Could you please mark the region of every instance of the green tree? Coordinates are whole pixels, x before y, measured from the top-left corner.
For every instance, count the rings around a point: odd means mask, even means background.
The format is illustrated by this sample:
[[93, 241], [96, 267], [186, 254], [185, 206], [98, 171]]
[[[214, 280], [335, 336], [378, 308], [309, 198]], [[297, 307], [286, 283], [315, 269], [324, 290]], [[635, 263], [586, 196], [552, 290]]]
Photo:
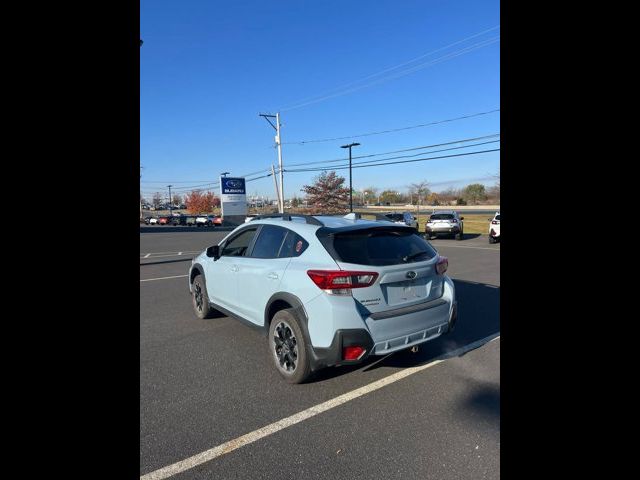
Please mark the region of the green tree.
[[377, 203], [378, 199], [378, 193], [379, 189], [375, 187], [371, 186], [366, 188], [362, 191], [365, 202], [369, 204], [373, 203]]
[[380, 201], [383, 203], [399, 203], [402, 201], [401, 196], [397, 191], [389, 190], [384, 190], [380, 195]]
[[310, 185], [305, 185], [301, 190], [306, 194], [306, 198], [308, 205], [318, 212], [325, 213], [340, 213], [348, 211], [349, 201], [349, 188], [344, 186], [345, 178], [337, 175], [335, 171], [325, 172], [314, 179], [314, 183]]
[[487, 195], [486, 190], [484, 185], [480, 184], [469, 184], [464, 190], [463, 198], [469, 203], [476, 204], [487, 199]]

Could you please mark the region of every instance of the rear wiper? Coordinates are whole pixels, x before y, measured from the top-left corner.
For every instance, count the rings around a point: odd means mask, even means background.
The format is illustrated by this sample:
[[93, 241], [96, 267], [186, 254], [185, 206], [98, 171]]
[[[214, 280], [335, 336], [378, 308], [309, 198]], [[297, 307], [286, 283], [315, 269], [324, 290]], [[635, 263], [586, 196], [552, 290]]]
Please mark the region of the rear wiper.
[[406, 262], [415, 258], [421, 255], [430, 253], [427, 251], [419, 251], [421, 252], [414, 253], [414, 254], [403, 257], [403, 261]]

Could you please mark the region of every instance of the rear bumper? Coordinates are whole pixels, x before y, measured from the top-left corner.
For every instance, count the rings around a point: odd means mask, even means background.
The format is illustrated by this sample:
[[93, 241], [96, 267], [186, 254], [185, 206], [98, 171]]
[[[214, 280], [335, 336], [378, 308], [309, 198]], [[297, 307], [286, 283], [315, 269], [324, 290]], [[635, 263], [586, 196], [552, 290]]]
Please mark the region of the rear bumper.
[[[330, 346], [326, 348], [322, 348], [310, 346], [311, 370], [318, 370], [325, 367], [342, 365], [357, 364], [361, 362], [369, 356], [373, 348], [373, 341], [367, 330], [363, 329], [341, 329], [336, 331]], [[366, 349], [364, 353], [358, 360], [343, 360], [343, 349], [349, 346], [360, 346]]]
[[[308, 316], [307, 331], [311, 353], [311, 369], [315, 370], [327, 366], [357, 364], [371, 355], [384, 355], [409, 348], [434, 339], [453, 330], [457, 319], [457, 303], [455, 297], [455, 288], [451, 279], [445, 276], [442, 297], [426, 302], [398, 309], [392, 312], [366, 313], [352, 297], [332, 298], [326, 295], [321, 295], [304, 305]], [[343, 348], [347, 346], [360, 346], [367, 349], [362, 357], [353, 361], [342, 360]], [[329, 323], [333, 323], [335, 330], [328, 329]]]
[[425, 232], [435, 236], [435, 235], [440, 234], [456, 234], [460, 232], [460, 227], [458, 226], [453, 226], [455, 227], [435, 228], [427, 227], [425, 228]]

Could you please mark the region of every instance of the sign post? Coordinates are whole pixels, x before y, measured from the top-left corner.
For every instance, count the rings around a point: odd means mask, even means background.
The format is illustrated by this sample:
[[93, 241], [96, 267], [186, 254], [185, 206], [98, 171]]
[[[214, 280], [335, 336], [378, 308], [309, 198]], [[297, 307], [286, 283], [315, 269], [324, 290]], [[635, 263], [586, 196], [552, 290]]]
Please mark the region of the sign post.
[[244, 223], [247, 213], [246, 191], [244, 178], [232, 177], [228, 177], [220, 176], [221, 196], [221, 207], [222, 217], [225, 224], [231, 226], [236, 226]]

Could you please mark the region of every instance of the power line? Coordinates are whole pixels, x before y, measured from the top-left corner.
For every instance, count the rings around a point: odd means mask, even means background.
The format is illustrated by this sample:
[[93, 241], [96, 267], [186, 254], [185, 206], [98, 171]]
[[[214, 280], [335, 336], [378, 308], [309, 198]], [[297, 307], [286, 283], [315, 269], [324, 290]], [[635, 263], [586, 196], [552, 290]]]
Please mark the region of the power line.
[[283, 144], [295, 144], [302, 145], [308, 143], [316, 143], [340, 140], [363, 137], [388, 133], [418, 128], [456, 121], [495, 113], [500, 111], [500, 108], [493, 110], [471, 114], [453, 118], [405, 127], [361, 134], [348, 136], [312, 140], [308, 140], [292, 142], [283, 142]]
[[[500, 133], [464, 139], [441, 143], [421, 146], [385, 152], [357, 156], [353, 156], [353, 160], [372, 157], [417, 150], [432, 148], [456, 144], [469, 142], [491, 138], [499, 137]], [[324, 160], [310, 162], [306, 162], [294, 164], [289, 164], [289, 166], [305, 166], [324, 163], [331, 163], [345, 161], [349, 158], [338, 158], [340, 159]]]
[[322, 97], [287, 108], [281, 109], [281, 111], [287, 111], [317, 103], [331, 98], [335, 98], [341, 96], [381, 83], [408, 75], [417, 71], [457, 57], [484, 47], [499, 41], [500, 36], [498, 36], [448, 54], [434, 60], [417, 65], [399, 73], [356, 87], [340, 92]]
[[[343, 90], [345, 88], [356, 84], [368, 79], [413, 63], [416, 61], [439, 52], [497, 29], [501, 27], [498, 25], [452, 43], [416, 57], [411, 60], [404, 62], [367, 76], [340, 86], [327, 90], [324, 94], [320, 94], [303, 99], [296, 102], [290, 107], [284, 107], [278, 110], [285, 111], [295, 109], [312, 103], [316, 103], [332, 96], [336, 96], [339, 94], [333, 95], [328, 95], [330, 92]], [[361, 89], [365, 87], [357, 87]]]
[[[362, 165], [353, 165], [353, 168], [364, 168], [378, 166], [390, 165], [415, 162], [457, 157], [481, 154], [500, 151], [500, 147], [496, 149], [492, 149], [480, 151], [432, 157], [408, 160], [401, 160], [390, 162]], [[341, 166], [337, 167], [328, 167], [312, 169], [304, 169], [284, 170], [289, 173], [306, 172], [336, 170], [340, 170], [349, 168], [349, 166]]]
[[[492, 141], [480, 142], [466, 145], [435, 150], [428, 152], [420, 152], [416, 154], [396, 156], [384, 158], [353, 163], [353, 165], [363, 165], [390, 160], [406, 158], [410, 158], [422, 155], [462, 149], [465, 149], [473, 147], [496, 143], [500, 143], [500, 140], [490, 140]], [[329, 167], [315, 167], [307, 170], [312, 171], [330, 170], [344, 167], [348, 164], [342, 164]], [[292, 170], [284, 170], [287, 171], [294, 171]]]

